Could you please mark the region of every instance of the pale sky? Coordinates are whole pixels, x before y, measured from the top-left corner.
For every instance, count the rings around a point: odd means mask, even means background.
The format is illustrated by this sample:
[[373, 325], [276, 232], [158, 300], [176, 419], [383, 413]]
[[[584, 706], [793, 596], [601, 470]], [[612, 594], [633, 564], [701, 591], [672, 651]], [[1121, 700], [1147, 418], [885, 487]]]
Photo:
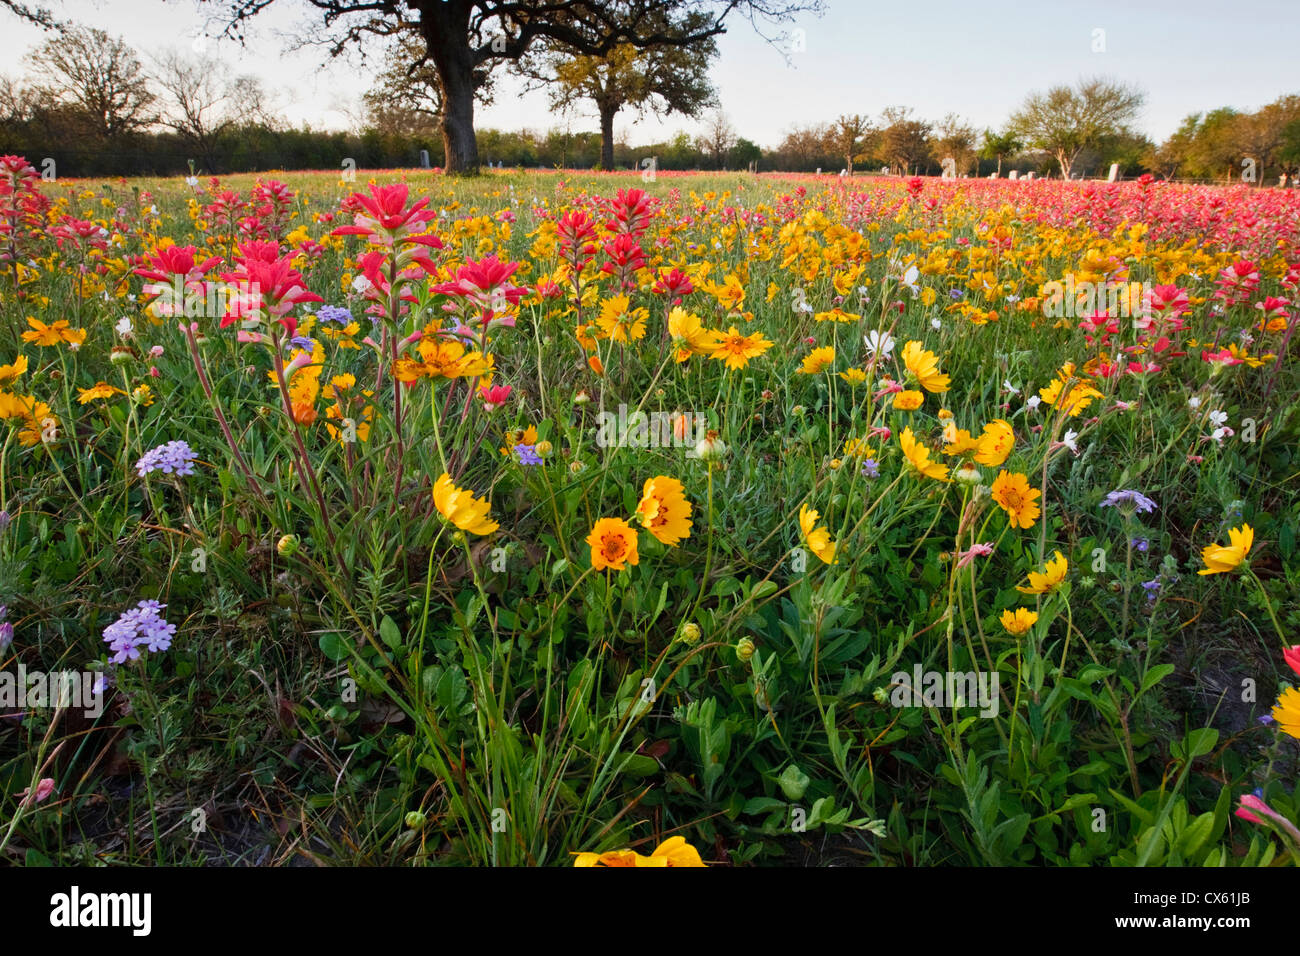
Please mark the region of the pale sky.
[[[1225, 105], [1253, 110], [1285, 93], [1300, 93], [1294, 38], [1300, 35], [1300, 6], [1293, 0], [1259, 0], [1241, 8], [1218, 0], [1046, 0], [1031, 7], [1004, 0], [928, 0], [918, 3], [829, 0], [824, 18], [805, 17], [789, 26], [804, 31], [805, 48], [786, 59], [737, 18], [722, 39], [712, 74], [722, 105], [740, 135], [771, 148], [791, 126], [831, 120], [843, 113], [877, 114], [886, 106], [904, 104], [929, 121], [955, 111], [979, 128], [1000, 126], [1029, 91], [1099, 73], [1137, 84], [1148, 94], [1139, 129], [1158, 141], [1170, 135], [1184, 115]], [[348, 129], [348, 113], [371, 83], [355, 62], [329, 62], [323, 49], [289, 50], [300, 25], [314, 16], [302, 0], [279, 0], [254, 20], [247, 48], [230, 41], [200, 40], [206, 23], [215, 34], [227, 3], [190, 0], [26, 0], [52, 8], [57, 16], [85, 22], [122, 37], [147, 57], [167, 48], [191, 49], [197, 40], [221, 55], [235, 72], [260, 76], [278, 112], [295, 125]], [[554, 124], [596, 130], [594, 114], [552, 117], [544, 92], [520, 95], [516, 83], [502, 74], [495, 104], [477, 109], [478, 127], [546, 129]], [[21, 56], [43, 40], [43, 33], [0, 11], [0, 73], [22, 74]], [[699, 124], [679, 117], [635, 122], [633, 114], [619, 114], [616, 131], [634, 143], [655, 141], [682, 129], [694, 134]]]

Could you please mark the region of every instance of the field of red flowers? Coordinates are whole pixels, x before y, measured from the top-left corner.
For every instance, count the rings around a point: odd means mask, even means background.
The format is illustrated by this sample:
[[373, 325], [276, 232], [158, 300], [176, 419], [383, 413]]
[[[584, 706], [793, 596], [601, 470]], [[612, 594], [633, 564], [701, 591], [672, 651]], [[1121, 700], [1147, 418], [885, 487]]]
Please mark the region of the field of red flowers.
[[874, 865], [1279, 865], [1300, 853], [1295, 776], [1300, 723], [1300, 511], [1295, 327], [1300, 319], [1300, 190], [1165, 184], [678, 174], [499, 173], [465, 181], [416, 172], [48, 183], [20, 156], [0, 162], [0, 856], [26, 863], [448, 863], [607, 866], [770, 865], [805, 859], [813, 845]]

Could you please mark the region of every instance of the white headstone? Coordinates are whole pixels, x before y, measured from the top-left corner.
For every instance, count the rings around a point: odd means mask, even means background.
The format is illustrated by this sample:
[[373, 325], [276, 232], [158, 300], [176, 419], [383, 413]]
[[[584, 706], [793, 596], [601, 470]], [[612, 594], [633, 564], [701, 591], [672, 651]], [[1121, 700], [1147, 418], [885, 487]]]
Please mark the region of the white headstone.
[[421, 167], [426, 169], [430, 168], [430, 159], [428, 150], [422, 150], [420, 152], [420, 161]]
[[1110, 182], [1115, 182], [1117, 178], [1119, 169], [1119, 163], [1113, 163], [1110, 168], [1107, 181]]
[[1028, 171], [1026, 174], [1026, 180], [1033, 180], [1035, 175], [1034, 171]]
[[1019, 171], [1014, 169], [1010, 171], [1009, 170], [1008, 179], [1014, 181], [1019, 179]]
[[822, 171], [822, 167], [817, 167], [816, 172], [816, 174], [820, 175]]

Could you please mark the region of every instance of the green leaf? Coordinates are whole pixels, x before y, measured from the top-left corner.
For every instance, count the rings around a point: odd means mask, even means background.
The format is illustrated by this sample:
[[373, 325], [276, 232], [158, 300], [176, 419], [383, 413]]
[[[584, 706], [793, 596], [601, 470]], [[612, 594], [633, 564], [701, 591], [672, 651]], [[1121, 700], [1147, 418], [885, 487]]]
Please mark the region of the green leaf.
[[329, 631], [319, 635], [318, 646], [324, 655], [334, 661], [340, 661], [348, 656], [349, 650], [347, 642], [339, 632]]
[[400, 631], [395, 622], [390, 617], [386, 616], [381, 620], [379, 630], [380, 636], [384, 643], [391, 648], [396, 649], [401, 646], [402, 640], [402, 636]]
[[1175, 665], [1170, 663], [1155, 666], [1148, 670], [1143, 678], [1139, 689], [1138, 696], [1140, 696], [1175, 670]]

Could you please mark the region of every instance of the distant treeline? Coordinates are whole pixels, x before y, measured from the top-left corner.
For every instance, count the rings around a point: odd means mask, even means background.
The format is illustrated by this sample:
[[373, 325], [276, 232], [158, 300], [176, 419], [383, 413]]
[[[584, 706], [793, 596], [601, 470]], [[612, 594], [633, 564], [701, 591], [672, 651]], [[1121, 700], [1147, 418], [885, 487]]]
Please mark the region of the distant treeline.
[[[249, 124], [224, 130], [207, 157], [190, 140], [170, 131], [131, 132], [105, 142], [81, 131], [57, 130], [40, 123], [0, 123], [0, 154], [20, 154], [40, 170], [45, 159], [53, 159], [56, 175], [69, 177], [114, 176], [172, 176], [189, 174], [191, 160], [198, 176], [272, 170], [341, 169], [349, 159], [360, 169], [420, 167], [424, 150], [432, 167], [442, 164], [443, 145], [436, 136], [415, 136], [369, 130], [357, 133], [271, 127], [263, 124]], [[593, 169], [600, 164], [601, 141], [599, 132], [571, 132], [557, 128], [544, 133], [479, 129], [477, 136], [482, 162], [509, 167]], [[659, 170], [719, 169], [717, 158], [699, 149], [688, 135], [683, 132], [670, 141], [636, 146], [618, 142], [615, 148], [615, 168], [638, 169], [652, 156]], [[752, 162], [763, 171], [836, 171], [844, 164], [827, 150], [765, 150], [740, 138], [721, 165], [729, 169], [745, 169]], [[1022, 163], [1023, 169], [1038, 169], [1043, 176], [1052, 169], [1046, 157], [1041, 163]], [[939, 173], [938, 161], [919, 165], [917, 171]], [[981, 174], [993, 172], [993, 162], [980, 163]]]
[[357, 169], [420, 166], [421, 150], [427, 150], [432, 165], [438, 165], [442, 156], [442, 143], [433, 139], [387, 135], [376, 132], [351, 133], [315, 131], [308, 129], [275, 129], [260, 125], [248, 125], [227, 131], [213, 149], [214, 159], [208, 160], [181, 136], [168, 132], [131, 133], [107, 142], [97, 142], [95, 138], [49, 135], [42, 129], [15, 129], [0, 123], [0, 154], [20, 154], [40, 170], [46, 157], [54, 160], [56, 173], [61, 176], [161, 176], [189, 174], [191, 160], [198, 175], [220, 175], [276, 169], [342, 169], [345, 160], [353, 160]]

